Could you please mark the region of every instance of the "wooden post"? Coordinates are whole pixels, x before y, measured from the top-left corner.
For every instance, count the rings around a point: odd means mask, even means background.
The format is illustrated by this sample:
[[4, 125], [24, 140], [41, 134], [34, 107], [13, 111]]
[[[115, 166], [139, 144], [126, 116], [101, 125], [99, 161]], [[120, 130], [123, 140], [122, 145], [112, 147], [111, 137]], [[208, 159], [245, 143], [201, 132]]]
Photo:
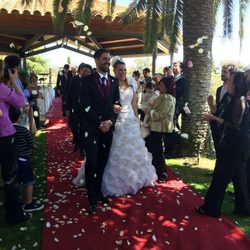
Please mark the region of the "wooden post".
[[156, 69], [156, 65], [157, 53], [157, 49], [158, 51], [157, 45], [156, 45], [153, 51], [152, 56], [152, 77], [155, 73]]
[[27, 65], [26, 56], [24, 52], [23, 63], [23, 69], [26, 70], [27, 70]]

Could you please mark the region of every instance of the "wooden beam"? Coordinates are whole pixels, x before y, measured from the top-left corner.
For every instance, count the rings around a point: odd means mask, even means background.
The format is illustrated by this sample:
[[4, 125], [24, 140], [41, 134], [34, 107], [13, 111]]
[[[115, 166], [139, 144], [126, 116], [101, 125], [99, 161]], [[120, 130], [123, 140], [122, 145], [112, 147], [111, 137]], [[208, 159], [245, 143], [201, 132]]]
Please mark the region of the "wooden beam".
[[[25, 56], [28, 57], [36, 55], [50, 51], [57, 49], [62, 47], [61, 44], [57, 44], [59, 45], [52, 46], [48, 48], [37, 50], [31, 52], [25, 53]], [[22, 57], [24, 57], [23, 55]]]
[[44, 36], [39, 34], [37, 35], [35, 35], [29, 40], [24, 44], [20, 51], [23, 52], [24, 52], [29, 49], [29, 48], [33, 43], [37, 41]]
[[58, 35], [60, 36], [55, 36], [46, 40], [42, 42], [37, 43], [29, 47], [29, 50], [37, 49], [38, 48], [52, 43], [62, 39], [63, 38], [65, 37], [62, 35]]
[[76, 39], [78, 42], [78, 44], [82, 45], [82, 46], [94, 51], [96, 51], [96, 48], [83, 41], [81, 38], [77, 37], [75, 37], [69, 36], [68, 39], [74, 42], [75, 42]]
[[99, 30], [97, 31], [93, 31], [93, 32], [92, 36], [96, 38], [112, 38], [116, 37], [125, 38], [135, 38], [142, 39], [143, 37], [143, 35], [139, 33], [132, 32], [128, 32], [120, 31], [121, 32], [115, 31], [108, 31], [110, 32], [104, 31]]
[[129, 38], [125, 39], [119, 39], [107, 41], [100, 41], [99, 43], [102, 45], [117, 43], [124, 43], [132, 41], [137, 41], [140, 39], [134, 38]]
[[144, 44], [137, 44], [139, 45], [134, 45], [124, 46], [126, 45], [122, 46], [108, 47], [105, 49], [112, 50], [123, 50], [136, 48], [140, 48], [144, 47]]
[[16, 49], [10, 48], [5, 48], [1, 47], [0, 49], [1, 53], [2, 53], [6, 54], [4, 53], [9, 54], [14, 54], [19, 56], [20, 55], [18, 51]]
[[8, 37], [9, 38], [13, 38], [19, 40], [27, 41], [28, 39], [28, 38], [22, 35], [18, 35], [6, 34], [1, 33], [0, 36]]
[[69, 50], [83, 55], [93, 58], [93, 55], [90, 53], [88, 53], [79, 49], [76, 49], [67, 45], [63, 45], [62, 47]]
[[157, 46], [159, 49], [167, 54], [169, 54], [169, 50], [167, 45], [165, 45], [167, 44], [162, 41], [158, 40], [157, 42]]
[[93, 37], [89, 37], [87, 38], [91, 40], [90, 41], [94, 43], [97, 48], [98, 49], [102, 48], [102, 45]]

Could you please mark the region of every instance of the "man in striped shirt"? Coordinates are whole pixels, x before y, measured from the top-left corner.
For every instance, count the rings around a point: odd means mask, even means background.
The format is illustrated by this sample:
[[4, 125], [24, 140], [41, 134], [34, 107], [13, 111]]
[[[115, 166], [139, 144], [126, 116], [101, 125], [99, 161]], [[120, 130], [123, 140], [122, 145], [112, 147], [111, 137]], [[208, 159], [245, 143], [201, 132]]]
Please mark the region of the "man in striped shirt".
[[25, 188], [24, 193], [24, 203], [23, 210], [26, 212], [31, 212], [41, 210], [44, 206], [43, 204], [34, 202], [33, 199], [33, 193], [34, 177], [30, 157], [33, 147], [33, 139], [31, 134], [26, 127], [17, 124], [21, 114], [21, 111], [11, 106], [9, 110], [9, 116], [16, 130], [15, 140], [16, 140], [18, 151], [18, 168], [19, 182], [24, 184]]

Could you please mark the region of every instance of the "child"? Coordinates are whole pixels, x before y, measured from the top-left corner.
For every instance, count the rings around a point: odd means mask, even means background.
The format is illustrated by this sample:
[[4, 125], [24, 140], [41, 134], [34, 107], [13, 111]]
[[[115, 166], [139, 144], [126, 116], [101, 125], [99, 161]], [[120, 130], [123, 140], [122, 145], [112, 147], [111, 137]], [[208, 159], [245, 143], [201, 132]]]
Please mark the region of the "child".
[[25, 187], [24, 192], [24, 203], [23, 210], [26, 212], [30, 212], [37, 211], [43, 209], [44, 205], [40, 203], [33, 202], [33, 191], [34, 177], [32, 168], [31, 164], [30, 155], [33, 148], [33, 141], [31, 133], [25, 127], [18, 124], [20, 118], [21, 112], [20, 110], [15, 108], [11, 106], [9, 110], [9, 116], [16, 130], [15, 140], [17, 144], [18, 150], [18, 168], [19, 182], [24, 184]]
[[[145, 92], [142, 96], [141, 107], [142, 111], [148, 110], [149, 111], [151, 110], [153, 105], [154, 101], [159, 95], [158, 91], [155, 91], [153, 86], [152, 82], [147, 82], [145, 87], [146, 93]], [[144, 117], [142, 124], [142, 126], [147, 127], [149, 127], [148, 123], [149, 115], [150, 114], [146, 114]]]

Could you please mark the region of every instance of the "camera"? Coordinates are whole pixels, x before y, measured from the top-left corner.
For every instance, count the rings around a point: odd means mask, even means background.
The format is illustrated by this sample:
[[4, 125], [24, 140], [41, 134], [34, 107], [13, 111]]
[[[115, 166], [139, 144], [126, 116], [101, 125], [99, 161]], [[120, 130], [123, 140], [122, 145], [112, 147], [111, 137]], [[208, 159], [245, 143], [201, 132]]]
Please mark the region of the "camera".
[[9, 68], [10, 67], [5, 67], [4, 70], [4, 78], [9, 80], [10, 79], [9, 75], [9, 71], [10, 69], [12, 75], [13, 74], [15, 73], [15, 69]]

